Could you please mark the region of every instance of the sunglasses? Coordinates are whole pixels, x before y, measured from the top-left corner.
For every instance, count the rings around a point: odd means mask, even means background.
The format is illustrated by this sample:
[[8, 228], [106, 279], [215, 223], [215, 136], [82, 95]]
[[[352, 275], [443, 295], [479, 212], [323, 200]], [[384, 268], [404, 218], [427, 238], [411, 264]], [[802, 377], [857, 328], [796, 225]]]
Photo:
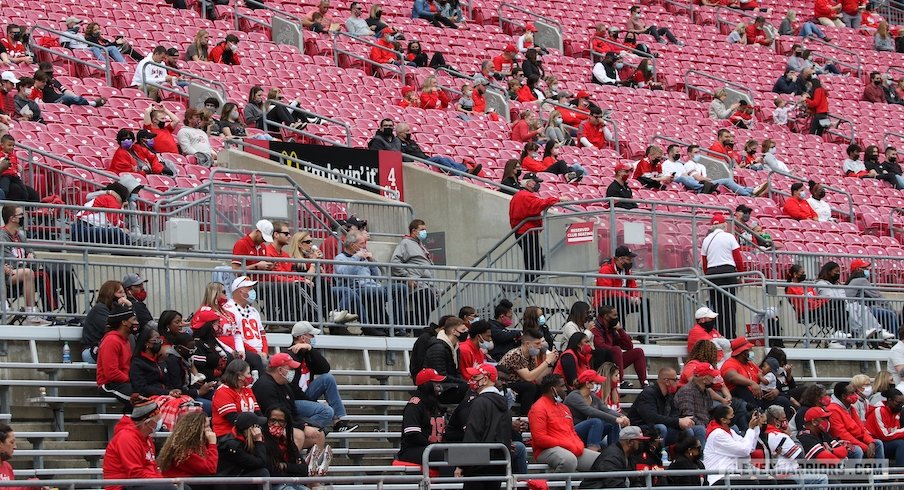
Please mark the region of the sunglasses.
[[313, 240], [303, 240], [302, 243], [307, 244], [309, 244], [313, 243]]

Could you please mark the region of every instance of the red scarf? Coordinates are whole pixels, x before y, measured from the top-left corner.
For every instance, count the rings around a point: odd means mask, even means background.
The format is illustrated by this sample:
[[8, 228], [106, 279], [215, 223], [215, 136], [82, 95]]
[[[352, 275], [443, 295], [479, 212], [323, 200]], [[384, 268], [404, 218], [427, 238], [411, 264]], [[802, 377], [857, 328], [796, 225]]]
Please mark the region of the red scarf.
[[707, 437], [714, 431], [718, 429], [726, 430], [716, 421], [712, 419], [706, 427], [706, 431]]

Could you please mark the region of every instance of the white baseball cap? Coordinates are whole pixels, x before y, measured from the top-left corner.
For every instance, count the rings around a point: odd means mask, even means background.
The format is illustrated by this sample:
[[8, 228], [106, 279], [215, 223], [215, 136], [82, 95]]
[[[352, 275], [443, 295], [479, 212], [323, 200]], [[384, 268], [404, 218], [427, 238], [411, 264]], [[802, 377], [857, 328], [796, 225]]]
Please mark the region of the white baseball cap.
[[713, 319], [720, 316], [708, 307], [702, 307], [695, 311], [695, 319], [707, 318], [708, 319]]
[[260, 231], [262, 235], [265, 242], [269, 243], [273, 243], [273, 226], [271, 221], [262, 219], [256, 223], [256, 230]]
[[9, 71], [5, 71], [0, 74], [0, 78], [4, 81], [8, 81], [12, 83], [17, 84], [21, 81], [17, 78], [13, 72]]
[[257, 284], [257, 281], [253, 281], [247, 276], [239, 276], [232, 282], [232, 286], [231, 290], [235, 291], [240, 288], [247, 287], [251, 287]]

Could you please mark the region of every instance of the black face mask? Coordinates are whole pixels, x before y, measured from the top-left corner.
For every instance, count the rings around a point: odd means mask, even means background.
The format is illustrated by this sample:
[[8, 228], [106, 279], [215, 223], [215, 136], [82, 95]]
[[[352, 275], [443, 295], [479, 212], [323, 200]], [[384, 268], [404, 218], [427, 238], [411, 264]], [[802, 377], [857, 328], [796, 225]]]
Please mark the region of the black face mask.
[[628, 262], [623, 265], [623, 270], [626, 272], [630, 271], [633, 267], [633, 262]]
[[829, 280], [833, 283], [835, 283], [839, 281], [841, 276], [840, 273], [838, 274], [833, 274], [829, 276]]
[[15, 41], [20, 41], [22, 38], [22, 34], [21, 32], [18, 32], [11, 34], [12, 39]]
[[888, 159], [887, 157], [887, 162], [892, 163], [896, 163], [896, 157], [889, 157]]
[[515, 173], [516, 176], [520, 176], [522, 174], [522, 170], [518, 169], [520, 170], [516, 170]]
[[153, 342], [149, 348], [149, 352], [156, 355], [157, 354], [161, 351], [163, 343], [162, 342], [162, 341], [157, 340], [159, 341]]
[[159, 121], [157, 124], [158, 128], [162, 129], [166, 126], [166, 122], [162, 121]]
[[468, 337], [468, 332], [461, 332], [457, 334], [457, 338], [459, 342], [463, 342], [467, 341]]
[[818, 200], [820, 200], [824, 198], [826, 194], [826, 192], [824, 191], [820, 191], [820, 192], [813, 194], [813, 197]]
[[380, 19], [382, 17], [383, 13], [382, 11], [378, 11], [375, 15], [376, 20], [377, 19]]
[[730, 149], [733, 148], [734, 144], [734, 142], [732, 141], [727, 141], [723, 143], [723, 146]]
[[714, 321], [709, 320], [707, 321], [700, 321], [698, 322], [699, 324], [705, 331], [710, 332], [714, 329], [715, 325]]
[[381, 131], [381, 135], [385, 138], [391, 138], [393, 135], [394, 129], [392, 128], [382, 128]]
[[605, 320], [606, 324], [606, 326], [611, 328], [618, 324], [619, 323], [619, 319], [617, 316], [616, 318], [612, 318], [608, 319]]
[[800, 274], [802, 275], [798, 276], [798, 281], [802, 282], [807, 280], [807, 278], [806, 274]]
[[878, 86], [882, 84], [881, 80], [873, 80], [873, 84]]
[[651, 159], [651, 163], [655, 165], [656, 164], [660, 163], [662, 160], [662, 158], [660, 157], [656, 157]]
[[539, 192], [541, 188], [541, 184], [539, 183], [535, 183], [535, 185], [533, 188], [533, 192]]

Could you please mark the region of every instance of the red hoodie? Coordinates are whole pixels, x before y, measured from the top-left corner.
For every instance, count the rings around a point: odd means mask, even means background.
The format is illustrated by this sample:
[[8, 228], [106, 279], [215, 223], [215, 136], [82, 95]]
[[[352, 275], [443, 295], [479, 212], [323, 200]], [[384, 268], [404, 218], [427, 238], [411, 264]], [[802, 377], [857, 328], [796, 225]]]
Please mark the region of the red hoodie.
[[792, 197], [785, 202], [783, 210], [786, 214], [797, 220], [817, 219], [817, 215], [806, 200]]
[[208, 444], [204, 454], [197, 453], [193, 453], [186, 458], [186, 460], [175, 465], [162, 473], [167, 478], [177, 478], [200, 477], [212, 476], [216, 474], [218, 462], [218, 454], [217, 445], [215, 444]]
[[533, 451], [535, 459], [539, 457], [545, 449], [556, 447], [560, 447], [571, 452], [578, 457], [582, 455], [584, 448], [584, 444], [575, 431], [573, 418], [570, 409], [564, 404], [555, 402], [547, 396], [541, 396], [533, 405], [528, 414], [528, 418], [531, 429]]
[[516, 234], [521, 235], [533, 229], [542, 227], [542, 220], [540, 217], [543, 211], [559, 202], [559, 197], [539, 198], [535, 192], [523, 189], [516, 193], [510, 201], [509, 212], [510, 225], [513, 229], [526, 218], [536, 218], [525, 223], [517, 229]]
[[828, 405], [827, 410], [830, 414], [830, 434], [836, 439], [849, 442], [865, 451], [870, 443], [874, 442], [873, 438], [866, 430], [863, 422], [853, 407], [846, 408], [833, 399], [833, 402]]
[[[637, 288], [637, 284], [635, 279], [625, 277], [625, 279], [597, 278], [595, 282], [596, 286], [610, 289], [599, 289], [594, 292], [594, 306], [600, 307], [611, 299], [626, 299], [634, 297], [640, 297], [640, 292]], [[619, 274], [612, 258], [612, 260], [602, 265], [598, 271], [599, 275], [615, 275]]]
[[146, 172], [138, 170], [138, 163], [135, 157], [142, 160], [150, 165], [152, 174], [162, 174], [164, 169], [163, 165], [155, 154], [151, 153], [148, 149], [141, 145], [133, 145], [132, 150], [136, 156], [133, 156], [129, 151], [118, 147], [113, 156], [108, 171], [119, 174], [125, 172], [130, 172], [146, 174]]
[[[147, 479], [164, 478], [157, 466], [153, 441], [150, 436], [143, 435], [138, 429], [135, 422], [125, 414], [116, 425], [113, 436], [106, 448], [103, 464], [103, 479]], [[122, 486], [107, 486], [106, 490], [122, 490]]]
[[127, 336], [123, 336], [118, 330], [111, 330], [106, 333], [101, 341], [98, 352], [96, 375], [96, 380], [98, 387], [110, 383], [129, 383], [129, 375], [132, 352]]
[[901, 428], [899, 413], [894, 413], [889, 409], [887, 405], [883, 404], [867, 415], [866, 428], [871, 436], [882, 441], [890, 441], [904, 439], [904, 428]]

